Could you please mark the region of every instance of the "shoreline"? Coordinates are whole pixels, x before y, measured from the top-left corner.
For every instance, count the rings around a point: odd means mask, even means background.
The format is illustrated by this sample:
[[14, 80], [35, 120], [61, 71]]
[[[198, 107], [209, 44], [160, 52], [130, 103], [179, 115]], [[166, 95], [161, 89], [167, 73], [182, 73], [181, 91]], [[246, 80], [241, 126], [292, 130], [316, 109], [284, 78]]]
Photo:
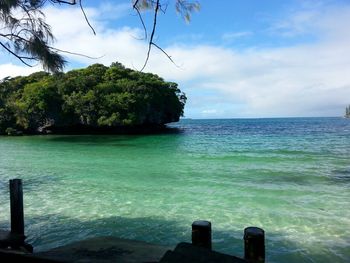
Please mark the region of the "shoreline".
[[6, 134], [0, 134], [0, 136], [25, 136], [48, 135], [144, 135], [163, 134], [180, 133], [181, 129], [174, 127], [170, 127], [165, 124], [158, 125], [147, 125], [129, 126], [107, 127], [100, 127], [81, 125], [58, 127], [54, 126], [45, 128], [40, 131], [32, 131], [26, 132], [20, 131], [13, 129]]

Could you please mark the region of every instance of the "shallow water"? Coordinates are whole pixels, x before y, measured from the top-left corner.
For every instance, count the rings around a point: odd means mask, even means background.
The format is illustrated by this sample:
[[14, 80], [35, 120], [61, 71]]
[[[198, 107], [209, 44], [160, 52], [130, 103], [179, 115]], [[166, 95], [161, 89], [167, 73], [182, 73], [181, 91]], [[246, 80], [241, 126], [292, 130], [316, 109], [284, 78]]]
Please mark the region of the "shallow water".
[[293, 118], [285, 119], [184, 120], [171, 126], [178, 128], [178, 132], [161, 135], [135, 136], [44, 136], [0, 137], [0, 194], [2, 202], [0, 209], [0, 228], [8, 228], [9, 217], [8, 178], [22, 178], [24, 183], [25, 215], [27, 241], [35, 246], [37, 252], [93, 236], [110, 235], [168, 245], [190, 240], [192, 221], [199, 219], [211, 220], [213, 227], [213, 249], [239, 256], [243, 255], [243, 229], [248, 226], [262, 227], [266, 233], [267, 258], [269, 262], [349, 262], [350, 255], [350, 120], [338, 118]]

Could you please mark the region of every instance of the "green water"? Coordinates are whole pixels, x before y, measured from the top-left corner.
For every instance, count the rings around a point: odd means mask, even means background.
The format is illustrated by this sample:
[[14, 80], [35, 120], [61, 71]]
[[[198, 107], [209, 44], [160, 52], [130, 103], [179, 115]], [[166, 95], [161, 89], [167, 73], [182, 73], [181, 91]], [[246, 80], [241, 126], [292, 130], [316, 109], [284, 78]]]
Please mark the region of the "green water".
[[191, 222], [200, 219], [211, 220], [213, 227], [213, 249], [238, 256], [243, 256], [243, 228], [250, 226], [262, 227], [266, 233], [267, 262], [349, 262], [350, 255], [350, 121], [338, 118], [320, 118], [316, 119], [215, 120], [187, 120], [175, 125], [181, 132], [159, 135], [133, 136], [46, 136], [0, 137], [0, 228], [9, 228], [8, 178], [22, 178], [24, 183], [25, 215], [27, 241], [34, 245], [37, 252], [93, 236], [110, 235], [168, 245], [191, 240]]

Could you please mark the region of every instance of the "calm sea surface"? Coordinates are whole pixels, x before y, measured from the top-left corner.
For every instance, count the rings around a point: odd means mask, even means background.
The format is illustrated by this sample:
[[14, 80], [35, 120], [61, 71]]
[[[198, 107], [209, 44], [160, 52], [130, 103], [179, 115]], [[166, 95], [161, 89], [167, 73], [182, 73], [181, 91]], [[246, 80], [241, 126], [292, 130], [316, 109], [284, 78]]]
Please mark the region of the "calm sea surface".
[[213, 227], [213, 246], [215, 250], [243, 256], [243, 228], [250, 226], [262, 227], [266, 232], [267, 257], [269, 262], [350, 262], [350, 120], [339, 118], [291, 118], [286, 119], [184, 120], [171, 126], [179, 128], [180, 132], [162, 135], [136, 136], [44, 136], [0, 137], [0, 228], [9, 228], [9, 209], [8, 178], [23, 178], [24, 188], [26, 234], [37, 252], [93, 236], [110, 235], [168, 245], [190, 240], [192, 221], [200, 219], [211, 220]]

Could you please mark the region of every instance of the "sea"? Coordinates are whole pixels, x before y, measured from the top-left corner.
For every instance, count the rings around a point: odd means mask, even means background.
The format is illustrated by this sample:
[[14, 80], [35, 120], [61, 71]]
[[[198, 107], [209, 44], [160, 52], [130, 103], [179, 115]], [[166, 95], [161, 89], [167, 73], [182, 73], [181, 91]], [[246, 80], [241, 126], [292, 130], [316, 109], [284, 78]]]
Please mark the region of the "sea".
[[244, 253], [243, 231], [246, 227], [255, 226], [264, 229], [267, 262], [287, 262], [291, 263], [316, 262], [350, 262], [350, 119], [330, 118], [216, 119], [200, 120], [185, 119], [169, 125], [170, 131], [164, 134], [144, 135], [63, 135], [0, 137], [0, 229], [8, 229], [10, 221], [8, 179], [19, 178], [23, 180], [25, 224], [26, 241], [32, 244], [37, 252], [96, 236], [112, 236], [149, 242], [169, 246], [173, 246], [180, 242], [191, 242], [191, 223], [197, 220], [209, 220], [212, 224], [212, 234], [213, 250], [242, 257]]

